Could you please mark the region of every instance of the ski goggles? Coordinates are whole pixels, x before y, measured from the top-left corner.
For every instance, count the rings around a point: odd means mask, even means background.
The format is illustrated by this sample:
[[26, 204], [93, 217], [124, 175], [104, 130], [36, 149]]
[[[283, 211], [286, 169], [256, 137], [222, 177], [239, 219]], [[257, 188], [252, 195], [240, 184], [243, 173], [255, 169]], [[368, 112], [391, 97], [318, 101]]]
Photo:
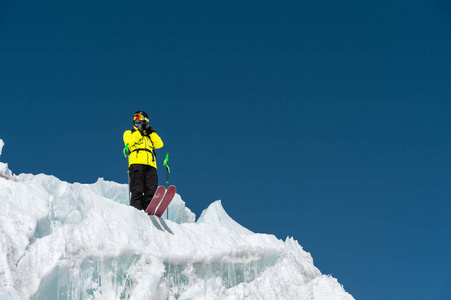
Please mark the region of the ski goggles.
[[149, 120], [149, 119], [140, 114], [135, 114], [133, 118], [134, 121], [143, 121], [148, 122]]

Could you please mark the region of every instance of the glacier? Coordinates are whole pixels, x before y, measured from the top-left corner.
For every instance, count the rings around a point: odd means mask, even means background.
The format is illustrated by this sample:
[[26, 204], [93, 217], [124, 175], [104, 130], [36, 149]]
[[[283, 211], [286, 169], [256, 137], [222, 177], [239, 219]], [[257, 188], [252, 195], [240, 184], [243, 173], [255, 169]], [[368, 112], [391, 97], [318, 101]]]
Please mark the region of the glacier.
[[[329, 275], [324, 275], [314, 266], [312, 256], [301, 247], [297, 241], [290, 237], [283, 241], [270, 234], [254, 233], [234, 221], [225, 211], [220, 200], [214, 202], [204, 210], [198, 220], [178, 193], [169, 207], [169, 213], [162, 218], [151, 216], [128, 205], [128, 185], [100, 179], [93, 184], [67, 183], [51, 175], [13, 174], [6, 163], [0, 163], [0, 299], [109, 299], [179, 299], [183, 300], [206, 299], [274, 299], [349, 300], [354, 299], [335, 278]], [[0, 138], [0, 155], [5, 144]]]

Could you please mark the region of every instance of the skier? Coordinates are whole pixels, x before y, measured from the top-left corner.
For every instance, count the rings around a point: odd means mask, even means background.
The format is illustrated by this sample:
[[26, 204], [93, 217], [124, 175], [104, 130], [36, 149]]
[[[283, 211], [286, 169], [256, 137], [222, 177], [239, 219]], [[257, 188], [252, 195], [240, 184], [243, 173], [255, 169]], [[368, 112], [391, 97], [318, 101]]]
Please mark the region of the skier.
[[148, 124], [149, 120], [148, 115], [142, 111], [137, 111], [133, 117], [133, 121], [134, 129], [125, 131], [123, 135], [124, 144], [128, 150], [130, 184], [129, 189], [132, 195], [130, 201], [130, 205], [140, 210], [145, 210], [149, 204], [157, 189], [158, 181], [156, 158], [154, 150], [163, 147], [163, 143], [161, 139], [151, 126]]

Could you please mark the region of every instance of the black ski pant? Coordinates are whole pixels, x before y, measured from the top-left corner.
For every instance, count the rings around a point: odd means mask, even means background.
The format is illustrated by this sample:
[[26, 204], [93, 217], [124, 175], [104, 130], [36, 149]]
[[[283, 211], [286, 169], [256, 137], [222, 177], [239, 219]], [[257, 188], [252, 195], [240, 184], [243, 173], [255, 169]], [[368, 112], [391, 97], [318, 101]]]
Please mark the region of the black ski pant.
[[129, 167], [130, 175], [130, 186], [129, 186], [131, 194], [130, 205], [140, 210], [145, 210], [149, 204], [156, 191], [158, 183], [158, 176], [157, 171], [154, 167], [147, 165], [138, 164], [134, 164]]

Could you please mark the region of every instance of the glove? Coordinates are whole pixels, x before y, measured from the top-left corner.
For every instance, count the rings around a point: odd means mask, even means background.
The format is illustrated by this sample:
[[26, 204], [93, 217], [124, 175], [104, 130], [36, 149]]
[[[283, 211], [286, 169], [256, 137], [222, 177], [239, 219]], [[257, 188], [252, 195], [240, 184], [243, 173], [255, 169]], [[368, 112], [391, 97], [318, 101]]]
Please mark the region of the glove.
[[143, 129], [145, 133], [145, 134], [149, 135], [154, 132], [156, 131], [147, 123], [143, 125]]

